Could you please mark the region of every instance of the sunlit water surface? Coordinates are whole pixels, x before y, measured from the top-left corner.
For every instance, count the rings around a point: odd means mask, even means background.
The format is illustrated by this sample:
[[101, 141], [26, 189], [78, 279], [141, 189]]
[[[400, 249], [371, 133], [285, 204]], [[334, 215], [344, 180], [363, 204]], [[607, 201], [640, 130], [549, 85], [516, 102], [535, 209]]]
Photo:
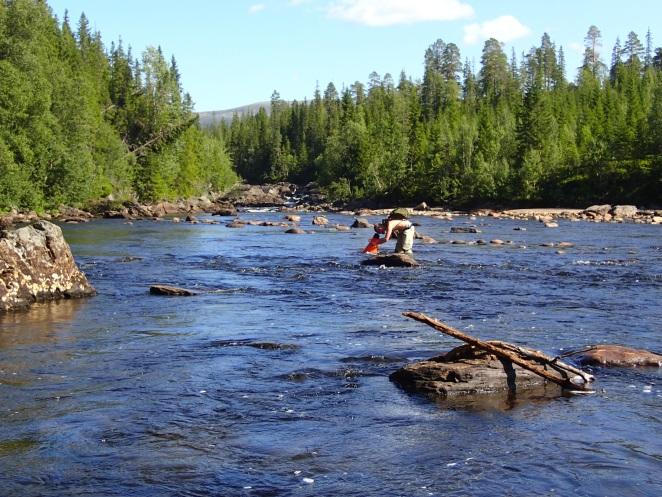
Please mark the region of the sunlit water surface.
[[[572, 397], [497, 398], [486, 402], [451, 404], [404, 393], [387, 376], [408, 362], [431, 357], [460, 343], [400, 314], [404, 310], [421, 310], [475, 336], [512, 341], [554, 354], [603, 341], [662, 351], [662, 232], [660, 226], [562, 221], [556, 230], [535, 222], [460, 217], [450, 222], [421, 217], [419, 231], [440, 240], [513, 240], [505, 245], [415, 244], [419, 269], [362, 268], [360, 250], [370, 238], [370, 230], [335, 231], [311, 226], [312, 215], [303, 215], [302, 226], [315, 234], [290, 235], [275, 227], [174, 224], [170, 222], [105, 220], [62, 227], [78, 262], [100, 294], [91, 299], [36, 305], [31, 311], [0, 316], [0, 496], [332, 496], [528, 495], [662, 496], [662, 376], [657, 369], [597, 370], [596, 395]], [[151, 283], [167, 283], [201, 291], [195, 298], [150, 296]], [[479, 226], [480, 234], [449, 234], [450, 226]], [[250, 213], [244, 219], [280, 220], [281, 213]], [[562, 253], [541, 243], [574, 242]], [[330, 214], [331, 222], [352, 223], [352, 218]]]

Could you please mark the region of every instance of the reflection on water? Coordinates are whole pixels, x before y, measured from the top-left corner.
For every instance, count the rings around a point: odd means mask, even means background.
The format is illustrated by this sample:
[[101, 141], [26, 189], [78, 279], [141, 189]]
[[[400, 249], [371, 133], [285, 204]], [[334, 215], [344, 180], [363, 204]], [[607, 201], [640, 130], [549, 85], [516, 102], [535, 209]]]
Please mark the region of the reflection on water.
[[[0, 316], [0, 496], [98, 495], [111, 496], [275, 495], [412, 496], [447, 495], [661, 495], [658, 473], [662, 460], [660, 371], [643, 369], [597, 371], [596, 395], [561, 397], [555, 387], [513, 395], [443, 401], [405, 393], [388, 380], [389, 374], [407, 362], [432, 357], [459, 344], [454, 340], [399, 315], [405, 309], [425, 312], [483, 339], [502, 339], [556, 354], [591, 343], [611, 342], [662, 350], [662, 255], [659, 226], [569, 223], [551, 231], [540, 224], [485, 218], [471, 221], [461, 217], [451, 222], [422, 218], [419, 231], [440, 240], [513, 239], [508, 246], [440, 244], [414, 247], [422, 269], [370, 269], [359, 265], [369, 231], [335, 232], [315, 227], [316, 234], [290, 236], [280, 228], [251, 226], [236, 231], [222, 226], [104, 220], [62, 227], [80, 265], [100, 294], [95, 298], [36, 304], [30, 311]], [[158, 282], [199, 290], [195, 297], [173, 298], [149, 295], [149, 285]], [[480, 224], [482, 234], [449, 234], [451, 225]], [[278, 213], [242, 214], [247, 219], [280, 220]], [[545, 245], [562, 241], [575, 243], [561, 253]], [[351, 224], [352, 218], [330, 214], [331, 223]], [[304, 215], [302, 226], [309, 226], [313, 215]]]
[[88, 304], [85, 299], [63, 299], [65, 300], [43, 302], [34, 304], [28, 311], [20, 311], [0, 314], [0, 350], [16, 346], [53, 343], [62, 338], [61, 331], [70, 328], [70, 324], [75, 318], [78, 309]]

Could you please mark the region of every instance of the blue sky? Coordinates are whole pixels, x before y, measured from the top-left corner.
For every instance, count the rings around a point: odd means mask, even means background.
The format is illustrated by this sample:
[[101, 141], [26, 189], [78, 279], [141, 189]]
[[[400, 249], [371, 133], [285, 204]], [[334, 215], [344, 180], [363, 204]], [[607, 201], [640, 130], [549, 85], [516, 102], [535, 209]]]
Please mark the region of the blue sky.
[[635, 31], [643, 42], [650, 27], [654, 47], [662, 46], [662, 2], [655, 0], [558, 0], [552, 1], [518, 0], [186, 0], [47, 0], [53, 11], [61, 20], [67, 8], [73, 26], [84, 11], [93, 29], [100, 31], [106, 46], [120, 38], [139, 55], [148, 45], [161, 46], [166, 56], [174, 55], [179, 65], [184, 88], [191, 94], [197, 111], [222, 110], [269, 99], [275, 89], [286, 100], [310, 98], [318, 82], [322, 92], [330, 81], [339, 89], [356, 81], [367, 82], [370, 72], [391, 73], [396, 81], [402, 69], [415, 80], [422, 77], [424, 51], [438, 38], [458, 44], [463, 59], [473, 60], [477, 71], [484, 40], [492, 36], [502, 41], [508, 57], [514, 47], [519, 60], [521, 52], [539, 44], [542, 33], [547, 32], [557, 46], [563, 46], [567, 63], [567, 78], [574, 79], [580, 61], [584, 37], [591, 23], [600, 28], [603, 38], [602, 59], [609, 64], [615, 38], [625, 39], [630, 31]]

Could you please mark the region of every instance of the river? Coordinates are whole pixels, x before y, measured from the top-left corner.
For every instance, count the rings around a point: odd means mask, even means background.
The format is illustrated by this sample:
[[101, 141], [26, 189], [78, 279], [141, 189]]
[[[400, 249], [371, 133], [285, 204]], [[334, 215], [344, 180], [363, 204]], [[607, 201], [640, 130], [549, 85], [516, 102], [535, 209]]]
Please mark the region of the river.
[[[60, 496], [534, 496], [662, 496], [662, 375], [658, 369], [596, 369], [596, 394], [586, 396], [506, 398], [456, 404], [404, 393], [387, 376], [405, 363], [438, 355], [460, 343], [400, 314], [405, 310], [419, 310], [481, 338], [507, 340], [555, 354], [602, 341], [662, 351], [662, 232], [660, 226], [559, 221], [560, 228], [546, 228], [539, 222], [461, 216], [450, 222], [421, 217], [419, 231], [440, 240], [513, 240], [507, 245], [414, 244], [421, 269], [367, 268], [359, 264], [371, 230], [334, 231], [311, 226], [312, 214], [303, 214], [302, 227], [317, 232], [290, 236], [283, 228], [252, 226], [234, 230], [221, 225], [142, 221], [100, 220], [62, 227], [76, 259], [100, 294], [88, 299], [35, 305], [30, 311], [0, 315], [0, 497]], [[201, 291], [195, 297], [161, 297], [148, 294], [151, 283], [171, 284]], [[450, 234], [450, 226], [478, 225], [480, 234]], [[281, 220], [279, 213], [244, 213], [242, 219]], [[352, 218], [330, 213], [331, 222], [351, 223]], [[542, 243], [573, 242], [563, 250]]]

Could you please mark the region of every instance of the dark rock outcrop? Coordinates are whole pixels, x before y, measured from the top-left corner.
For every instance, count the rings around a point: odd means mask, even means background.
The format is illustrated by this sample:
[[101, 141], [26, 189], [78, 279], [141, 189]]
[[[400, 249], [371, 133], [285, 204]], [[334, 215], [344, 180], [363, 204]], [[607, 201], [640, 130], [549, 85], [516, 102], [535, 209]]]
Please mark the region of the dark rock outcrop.
[[231, 204], [219, 204], [211, 215], [216, 216], [232, 216], [232, 217], [237, 215], [237, 209]]
[[406, 365], [390, 375], [390, 379], [406, 391], [439, 397], [466, 396], [511, 391], [517, 391], [540, 387], [545, 383], [544, 379], [536, 374], [470, 345], [463, 345], [452, 350], [444, 355]]
[[362, 265], [396, 267], [417, 267], [421, 265], [410, 255], [397, 253], [387, 254], [379, 255], [366, 259], [361, 262]]
[[565, 354], [564, 356], [570, 358], [577, 363], [583, 366], [624, 367], [662, 367], [662, 355], [658, 354], [642, 349], [635, 349], [619, 345], [607, 344], [595, 345], [574, 353]]
[[38, 301], [53, 300], [61, 298], [74, 298], [92, 296], [97, 292], [76, 265], [69, 246], [64, 239], [60, 227], [47, 221], [40, 221], [34, 224], [12, 231], [0, 231], [0, 311], [4, 311], [25, 308]]
[[241, 184], [236, 186], [229, 192], [219, 199], [224, 202], [228, 202], [240, 206], [263, 207], [286, 205], [286, 197], [294, 193], [293, 186], [288, 184], [264, 185], [251, 185]]
[[58, 210], [58, 212], [53, 216], [57, 219], [66, 222], [74, 221], [81, 222], [85, 222], [93, 218], [94, 216], [92, 213], [73, 207], [61, 205]]

